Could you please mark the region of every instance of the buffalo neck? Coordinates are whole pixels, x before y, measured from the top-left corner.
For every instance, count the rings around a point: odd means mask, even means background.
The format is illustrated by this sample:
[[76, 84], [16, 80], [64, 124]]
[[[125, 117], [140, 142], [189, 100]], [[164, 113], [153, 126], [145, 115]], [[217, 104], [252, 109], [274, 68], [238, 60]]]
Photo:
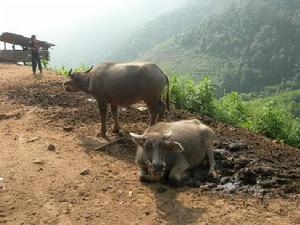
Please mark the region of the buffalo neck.
[[90, 74], [78, 74], [76, 77], [76, 84], [79, 88], [81, 90], [87, 93], [89, 93], [89, 87], [91, 78], [90, 80]]

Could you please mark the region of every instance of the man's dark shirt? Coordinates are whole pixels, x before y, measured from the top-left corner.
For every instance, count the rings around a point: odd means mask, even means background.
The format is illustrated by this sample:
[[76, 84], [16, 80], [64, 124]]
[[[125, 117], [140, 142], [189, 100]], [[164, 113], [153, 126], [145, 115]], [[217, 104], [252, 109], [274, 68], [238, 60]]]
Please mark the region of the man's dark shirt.
[[39, 45], [38, 47], [37, 43], [35, 43], [31, 41], [29, 42], [29, 46], [30, 48], [32, 53], [39, 53]]

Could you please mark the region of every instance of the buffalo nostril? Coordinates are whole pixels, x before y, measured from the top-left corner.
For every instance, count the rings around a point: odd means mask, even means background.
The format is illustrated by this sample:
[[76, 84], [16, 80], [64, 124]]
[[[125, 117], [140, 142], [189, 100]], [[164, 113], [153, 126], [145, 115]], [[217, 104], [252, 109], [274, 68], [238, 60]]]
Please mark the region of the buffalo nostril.
[[160, 165], [162, 164], [153, 164], [153, 170], [156, 172], [161, 171], [162, 166]]

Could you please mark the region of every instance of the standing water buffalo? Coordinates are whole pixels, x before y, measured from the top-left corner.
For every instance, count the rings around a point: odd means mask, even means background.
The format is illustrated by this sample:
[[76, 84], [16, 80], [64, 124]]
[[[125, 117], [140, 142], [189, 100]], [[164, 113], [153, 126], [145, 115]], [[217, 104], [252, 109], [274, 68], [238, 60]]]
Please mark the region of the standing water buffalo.
[[150, 125], [155, 124], [156, 120], [160, 121], [162, 118], [166, 107], [161, 97], [165, 86], [167, 86], [167, 90], [166, 99], [167, 109], [169, 109], [169, 82], [168, 78], [161, 70], [158, 66], [152, 63], [142, 62], [133, 62], [131, 63], [106, 63], [98, 65], [96, 68], [91, 67], [88, 71], [82, 73], [76, 72], [72, 73], [72, 68], [69, 72], [70, 81], [64, 83], [63, 85], [66, 91], [72, 92], [80, 90], [92, 95], [97, 101], [100, 112], [101, 120], [101, 134], [104, 138], [106, 131], [107, 104], [110, 103], [112, 115], [115, 124], [113, 132], [119, 132], [119, 124], [117, 112], [118, 111], [117, 106], [128, 106], [143, 100], [147, 106], [150, 113]]
[[185, 170], [196, 167], [202, 163], [207, 158], [210, 167], [209, 172], [213, 177], [216, 177], [214, 156], [213, 149], [214, 133], [210, 128], [203, 124], [198, 119], [185, 120], [169, 123], [161, 122], [154, 125], [149, 128], [141, 135], [130, 133], [133, 139], [137, 144], [136, 162], [139, 167], [139, 176], [142, 181], [154, 182], [159, 180], [166, 175], [171, 184], [179, 184], [185, 177]]

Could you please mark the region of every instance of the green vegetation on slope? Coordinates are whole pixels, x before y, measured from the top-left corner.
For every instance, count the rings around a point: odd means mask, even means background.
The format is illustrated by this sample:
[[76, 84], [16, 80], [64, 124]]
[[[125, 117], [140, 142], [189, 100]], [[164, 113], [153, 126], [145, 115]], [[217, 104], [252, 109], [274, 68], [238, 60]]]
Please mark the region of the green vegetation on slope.
[[[63, 65], [59, 67], [56, 67], [53, 69], [56, 73], [57, 75], [68, 76], [69, 74], [69, 72], [71, 68], [66, 67], [66, 66]], [[82, 72], [87, 71], [90, 67], [83, 63], [81, 63], [81, 64], [73, 69], [73, 71], [78, 72]]]
[[161, 16], [157, 19], [148, 23], [142, 28], [135, 31], [123, 45], [113, 52], [109, 58], [116, 60], [122, 60], [126, 61], [133, 60], [142, 56], [144, 52], [152, 48], [175, 35], [180, 33], [184, 31], [187, 27], [193, 24], [197, 24], [213, 12], [217, 10], [222, 7], [224, 0], [187, 0], [187, 3], [178, 9], [174, 10], [174, 11]]
[[283, 107], [295, 116], [300, 118], [300, 89], [297, 90], [291, 91], [290, 91], [273, 95], [269, 97], [261, 98], [256, 98], [251, 101], [250, 102], [251, 107], [256, 108], [268, 102], [273, 102], [276, 106]]
[[[267, 86], [284, 84], [286, 89], [293, 90], [300, 88], [300, 44], [299, 40], [300, 32], [300, 0], [290, 0], [286, 1], [270, 0], [230, 0], [218, 1], [194, 1], [172, 13], [159, 18], [146, 26], [132, 37], [129, 44], [123, 47], [122, 59], [133, 59], [137, 58], [156, 62], [168, 72], [192, 75], [198, 79], [208, 74], [210, 78], [218, 85], [218, 92], [220, 96], [225, 93], [233, 91], [244, 92], [259, 92]], [[194, 15], [198, 12], [198, 17]]]
[[243, 127], [271, 138], [277, 139], [293, 146], [300, 147], [300, 119], [296, 117], [283, 105], [277, 104], [273, 101], [269, 100], [250, 102], [243, 101], [237, 92], [232, 92], [219, 99], [214, 98], [214, 87], [211, 81], [206, 77], [197, 82], [185, 77], [179, 77], [175, 75], [171, 77], [171, 98], [174, 105], [178, 108], [185, 109], [192, 112], [209, 115], [219, 120], [239, 127]]

